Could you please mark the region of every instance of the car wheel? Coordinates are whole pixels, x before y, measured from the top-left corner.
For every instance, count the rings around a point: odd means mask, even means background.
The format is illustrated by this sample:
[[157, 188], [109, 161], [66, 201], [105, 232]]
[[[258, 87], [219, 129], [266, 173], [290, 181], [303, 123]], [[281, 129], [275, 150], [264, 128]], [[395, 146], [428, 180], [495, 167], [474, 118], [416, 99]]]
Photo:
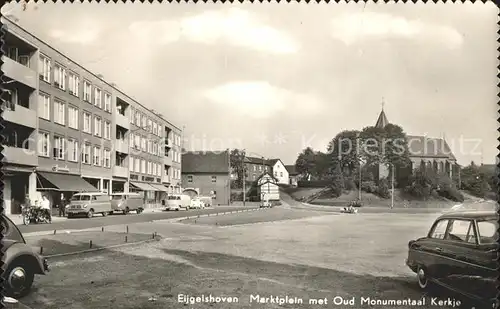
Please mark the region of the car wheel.
[[136, 210], [137, 214], [141, 214], [143, 210], [140, 208], [139, 208]]
[[105, 217], [108, 215], [108, 212], [102, 212], [102, 216]]
[[418, 284], [421, 289], [427, 289], [429, 286], [429, 282], [426, 270], [423, 267], [419, 266], [417, 270], [417, 278]]
[[24, 225], [29, 225], [30, 223], [30, 218], [27, 216], [23, 216], [23, 221]]
[[88, 219], [89, 218], [92, 218], [93, 216], [93, 210], [89, 210], [87, 214]]
[[30, 291], [34, 280], [34, 273], [27, 264], [21, 262], [19, 263], [14, 262], [14, 264], [8, 268], [4, 274], [5, 282], [5, 294], [11, 297], [16, 298], [20, 298], [27, 295]]

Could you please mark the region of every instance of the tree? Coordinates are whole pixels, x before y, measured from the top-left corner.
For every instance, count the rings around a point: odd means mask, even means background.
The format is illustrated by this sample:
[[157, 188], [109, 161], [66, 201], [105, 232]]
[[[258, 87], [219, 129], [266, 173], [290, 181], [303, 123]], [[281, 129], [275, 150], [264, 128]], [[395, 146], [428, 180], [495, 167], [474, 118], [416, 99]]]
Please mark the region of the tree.
[[484, 172], [473, 162], [468, 166], [464, 167], [461, 171], [461, 184], [463, 189], [468, 191], [472, 194], [479, 197], [484, 197], [488, 192], [492, 190], [492, 186], [488, 183], [492, 178]]
[[238, 188], [242, 187], [244, 177], [243, 176], [245, 172], [245, 168], [244, 159], [246, 155], [244, 150], [236, 149], [232, 149], [230, 155], [230, 165], [233, 172], [237, 174], [236, 187], [239, 187]]
[[351, 175], [355, 169], [359, 166], [359, 161], [360, 159], [358, 149], [358, 139], [360, 132], [355, 130], [344, 130], [336, 135], [330, 142], [327, 148], [327, 152], [330, 158], [329, 162], [332, 169], [336, 168], [338, 164], [341, 168], [341, 172], [345, 170]]
[[313, 174], [317, 165], [317, 158], [316, 154], [312, 148], [311, 147], [307, 147], [300, 153], [296, 161], [295, 166], [298, 173], [306, 177], [306, 179], [311, 175]]

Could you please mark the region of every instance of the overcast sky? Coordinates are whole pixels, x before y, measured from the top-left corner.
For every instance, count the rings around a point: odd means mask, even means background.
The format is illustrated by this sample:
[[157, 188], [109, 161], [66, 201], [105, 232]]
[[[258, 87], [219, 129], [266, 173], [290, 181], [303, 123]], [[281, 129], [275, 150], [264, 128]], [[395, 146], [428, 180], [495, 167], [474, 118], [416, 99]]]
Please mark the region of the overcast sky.
[[[402, 4], [249, 4], [126, 4], [30, 3], [23, 9], [22, 4], [12, 3], [2, 8], [3, 13], [16, 15], [19, 24], [95, 73], [101, 73], [108, 80], [142, 103], [160, 112], [179, 127], [185, 126], [186, 149], [242, 147], [255, 156], [279, 157], [287, 164], [293, 164], [299, 152], [307, 146], [326, 151], [327, 141], [343, 129], [358, 129], [375, 123], [384, 97], [387, 117], [390, 122], [401, 125], [407, 134], [439, 137], [444, 135], [453, 148], [459, 163], [480, 162], [482, 147], [484, 163], [493, 163], [497, 154], [497, 46], [496, 37], [497, 7], [492, 4]], [[479, 146], [469, 140], [483, 141]]]

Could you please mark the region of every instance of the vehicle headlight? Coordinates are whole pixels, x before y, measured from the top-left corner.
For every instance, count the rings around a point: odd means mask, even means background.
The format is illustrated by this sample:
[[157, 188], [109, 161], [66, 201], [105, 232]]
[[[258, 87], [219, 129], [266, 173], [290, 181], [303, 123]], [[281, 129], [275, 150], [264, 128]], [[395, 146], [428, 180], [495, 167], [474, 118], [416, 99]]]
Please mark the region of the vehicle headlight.
[[88, 204], [84, 204], [83, 207], [83, 208], [87, 208], [88, 206]]

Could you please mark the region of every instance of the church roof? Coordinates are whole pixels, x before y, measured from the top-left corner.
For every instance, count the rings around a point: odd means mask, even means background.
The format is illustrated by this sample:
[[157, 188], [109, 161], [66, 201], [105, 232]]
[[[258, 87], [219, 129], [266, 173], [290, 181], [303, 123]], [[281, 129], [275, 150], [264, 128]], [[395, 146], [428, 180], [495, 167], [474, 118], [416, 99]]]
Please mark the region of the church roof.
[[384, 110], [383, 109], [380, 113], [375, 126], [377, 128], [383, 128], [389, 123], [385, 114]]
[[407, 139], [410, 157], [433, 158], [444, 158], [452, 160], [457, 160], [453, 154], [451, 149], [445, 140], [441, 138], [434, 138], [423, 136], [407, 135]]

